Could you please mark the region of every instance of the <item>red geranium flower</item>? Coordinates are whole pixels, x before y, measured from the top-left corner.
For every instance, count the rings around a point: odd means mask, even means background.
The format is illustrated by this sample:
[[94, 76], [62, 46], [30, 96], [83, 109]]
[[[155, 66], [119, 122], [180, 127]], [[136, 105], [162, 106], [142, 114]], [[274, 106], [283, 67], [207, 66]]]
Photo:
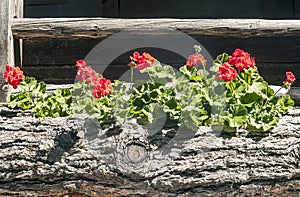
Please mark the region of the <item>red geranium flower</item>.
[[230, 81], [235, 79], [238, 75], [236, 70], [227, 63], [223, 63], [225, 64], [222, 64], [219, 68], [217, 75], [218, 79], [226, 81]]
[[82, 82], [83, 81], [85, 80], [87, 83], [92, 83], [92, 82], [97, 80], [98, 79], [98, 75], [97, 73], [92, 67], [88, 66], [82, 66], [77, 68], [79, 68], [79, 71], [78, 69], [77, 74], [76, 79]]
[[3, 74], [5, 79], [7, 80], [8, 84], [12, 85], [14, 89], [16, 89], [20, 83], [20, 82], [25, 76], [23, 75], [23, 71], [18, 67], [14, 67], [14, 68], [8, 65], [6, 65], [6, 69], [4, 73]]
[[113, 90], [112, 86], [111, 85], [111, 81], [105, 78], [98, 78], [98, 80], [93, 83], [92, 86], [92, 93], [95, 98], [99, 98], [103, 96], [104, 95], [109, 95]]
[[76, 62], [77, 72], [83, 67], [87, 66], [87, 63], [83, 60], [77, 60]]
[[287, 83], [292, 84], [296, 79], [293, 73], [291, 72], [286, 72], [286, 80], [285, 78], [284, 83]]
[[236, 49], [232, 54], [230, 58], [228, 59], [228, 63], [235, 66], [237, 69], [241, 71], [242, 70], [247, 69], [251, 67], [254, 68], [255, 66], [255, 59], [252, 57], [250, 57], [250, 54], [240, 49]]
[[135, 66], [138, 70], [142, 70], [146, 68], [151, 66], [155, 61], [155, 60], [156, 59], [149, 54], [144, 52], [141, 56], [139, 52], [134, 52], [132, 57], [131, 55], [130, 57], [133, 62], [129, 63], [128, 66], [133, 67]]
[[196, 66], [202, 64], [200, 65], [206, 66], [206, 60], [203, 55], [199, 54], [200, 53], [196, 53], [194, 54], [189, 56], [187, 60], [186, 61], [186, 65], [189, 67]]

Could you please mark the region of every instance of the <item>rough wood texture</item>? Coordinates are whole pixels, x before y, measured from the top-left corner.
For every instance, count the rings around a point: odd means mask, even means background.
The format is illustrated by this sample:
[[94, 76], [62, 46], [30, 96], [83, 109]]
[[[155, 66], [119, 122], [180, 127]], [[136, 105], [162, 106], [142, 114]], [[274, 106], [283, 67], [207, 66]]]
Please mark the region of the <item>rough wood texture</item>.
[[6, 92], [4, 86], [5, 85], [5, 81], [2, 76], [5, 69], [6, 64], [11, 64], [13, 61], [13, 54], [11, 50], [9, 50], [12, 45], [12, 38], [10, 24], [9, 25], [10, 19], [10, 1], [8, 0], [4, 0], [0, 2], [0, 21], [1, 25], [0, 32], [0, 74], [0, 102], [6, 101], [7, 94], [7, 90]]
[[157, 30], [179, 30], [186, 33], [192, 34], [205, 35], [238, 37], [267, 36], [272, 36], [276, 35], [287, 36], [291, 35], [296, 36], [300, 36], [300, 20], [268, 20], [246, 19], [241, 20], [235, 19], [126, 19], [86, 18], [63, 18], [61, 19], [17, 19], [13, 20], [13, 33], [16, 38], [47, 37], [106, 37], [109, 35], [125, 30], [145, 30], [145, 33], [155, 34], [156, 33], [160, 34], [164, 32]]
[[1, 0], [0, 3], [0, 22], [1, 26], [0, 31], [0, 102], [2, 102], [6, 100], [7, 94], [9, 94], [9, 90], [5, 90], [4, 86], [5, 82], [2, 76], [5, 69], [6, 64], [11, 64], [9, 65], [14, 66], [14, 56], [13, 37], [11, 29], [11, 22], [12, 18], [22, 17], [23, 13], [23, 0]]
[[241, 133], [239, 137], [220, 132], [207, 127], [201, 128], [195, 135], [187, 130], [181, 130], [169, 129], [164, 132], [153, 133], [151, 129], [143, 128], [130, 121], [120, 125], [110, 122], [97, 126], [85, 116], [79, 115], [69, 118], [45, 119], [41, 121], [31, 118], [29, 112], [11, 111], [1, 106], [0, 127], [0, 195], [15, 196], [131, 196], [254, 196], [300, 196], [300, 108], [295, 108], [280, 120], [279, 126], [265, 136], [257, 135], [252, 136]]

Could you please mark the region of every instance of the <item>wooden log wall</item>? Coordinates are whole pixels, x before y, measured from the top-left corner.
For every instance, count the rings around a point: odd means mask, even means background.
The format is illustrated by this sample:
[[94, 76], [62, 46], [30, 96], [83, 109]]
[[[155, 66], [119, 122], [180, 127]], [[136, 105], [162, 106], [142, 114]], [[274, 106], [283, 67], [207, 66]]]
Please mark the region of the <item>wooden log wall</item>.
[[[272, 84], [281, 85], [286, 71], [293, 71], [299, 79], [300, 73], [299, 67], [300, 63], [299, 49], [300, 41], [299, 37], [300, 33], [300, 20], [287, 20], [233, 19], [121, 19], [93, 18], [75, 19], [69, 19], [27, 19], [21, 20], [15, 19], [13, 22], [13, 33], [16, 39], [20, 38], [24, 39], [24, 53], [23, 57], [24, 61], [24, 70], [28, 74], [50, 83], [73, 83], [75, 74], [74, 64], [77, 59], [82, 59], [99, 43], [111, 35], [126, 30], [146, 31], [151, 30], [149, 35], [158, 34], [164, 29], [180, 31], [194, 38], [205, 47], [212, 57], [224, 52], [230, 53], [236, 48], [241, 48], [249, 52], [256, 58], [257, 64], [263, 76]], [[126, 65], [129, 61], [129, 57], [134, 49], [116, 58], [105, 71], [104, 75], [112, 79], [118, 79], [120, 75], [128, 69]], [[144, 48], [138, 50], [151, 52], [155, 57], [163, 62], [176, 66], [184, 64], [185, 59], [171, 52], [152, 48]], [[300, 80], [296, 80], [295, 86], [300, 86]]]
[[[299, 161], [300, 157], [299, 108], [295, 108], [281, 119], [279, 126], [266, 135], [252, 134], [242, 130], [237, 135], [221, 132], [209, 127], [203, 127], [190, 138], [179, 144], [175, 136], [180, 132], [173, 127], [150, 136], [153, 132], [130, 121], [122, 125], [117, 124], [113, 121], [100, 125], [95, 125], [85, 116], [78, 115], [70, 118], [46, 119], [42, 121], [32, 118], [29, 111], [14, 111], [0, 105], [0, 196], [188, 196], [211, 195], [215, 196], [234, 195], [253, 196], [257, 195], [298, 196], [300, 192]], [[14, 64], [13, 58], [19, 64], [23, 63], [23, 68], [27, 74], [50, 83], [73, 83], [75, 73], [74, 64], [77, 59], [83, 59], [94, 46], [108, 37], [124, 30], [149, 31], [148, 35], [161, 34], [162, 30], [176, 30], [191, 36], [197, 40], [214, 56], [225, 51], [229, 53], [238, 47], [248, 51], [257, 58], [259, 68], [270, 83], [277, 84], [283, 80], [285, 71], [292, 70], [299, 79], [299, 58], [297, 50], [299, 45], [300, 24], [299, 20], [291, 21], [256, 20], [152, 19], [27, 19], [21, 20], [13, 19], [18, 9], [13, 8], [10, 0], [1, 1], [0, 18], [5, 27], [0, 32], [0, 46], [7, 60], [5, 64]], [[118, 78], [125, 69], [131, 50], [116, 58], [105, 72], [111, 79]], [[177, 65], [184, 64], [184, 58], [162, 49], [144, 48], [163, 62]], [[24, 39], [24, 46], [16, 45], [13, 57], [13, 35], [15, 40]], [[68, 1], [52, 0], [53, 4], [65, 3]], [[162, 151], [156, 146], [171, 146]], [[26, 2], [33, 5], [35, 0]], [[190, 133], [187, 129], [181, 130]]]

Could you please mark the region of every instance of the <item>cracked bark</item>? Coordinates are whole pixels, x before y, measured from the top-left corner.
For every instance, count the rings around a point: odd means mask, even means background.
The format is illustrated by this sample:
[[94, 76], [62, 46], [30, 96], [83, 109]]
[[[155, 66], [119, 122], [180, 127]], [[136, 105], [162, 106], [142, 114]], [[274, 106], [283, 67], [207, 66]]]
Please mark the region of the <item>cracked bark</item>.
[[166, 128], [157, 132], [155, 128], [144, 128], [131, 121], [125, 123], [121, 125], [112, 120], [98, 126], [85, 115], [76, 115], [70, 118], [47, 118], [41, 121], [32, 118], [29, 111], [13, 111], [2, 107], [0, 113], [0, 196], [123, 196], [234, 196], [277, 195], [298, 196], [300, 192], [300, 108], [295, 108], [280, 120], [280, 124], [267, 135], [249, 134], [242, 130], [237, 134], [223, 133], [214, 128], [202, 127], [195, 134], [183, 128]]

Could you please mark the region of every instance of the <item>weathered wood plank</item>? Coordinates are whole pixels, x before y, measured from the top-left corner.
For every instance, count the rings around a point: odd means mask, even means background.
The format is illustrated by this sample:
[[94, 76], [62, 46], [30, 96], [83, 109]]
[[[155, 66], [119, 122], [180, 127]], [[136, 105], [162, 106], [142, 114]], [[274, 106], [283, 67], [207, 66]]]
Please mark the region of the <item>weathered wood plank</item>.
[[14, 66], [13, 37], [11, 29], [11, 21], [13, 17], [18, 17], [22, 16], [23, 12], [23, 1], [21, 0], [4, 0], [0, 1], [0, 22], [1, 26], [0, 31], [0, 102], [5, 101], [7, 96], [8, 93], [9, 95], [9, 88], [5, 91], [3, 90], [3, 86], [5, 82], [2, 76], [5, 69], [6, 64], [10, 64], [10, 65]]
[[0, 78], [0, 88], [1, 86], [0, 93], [0, 102], [1, 102], [5, 101], [7, 96], [7, 92], [3, 90], [5, 82], [5, 81], [2, 76], [5, 69], [5, 65], [9, 63], [10, 64], [13, 62], [12, 57], [11, 51], [9, 51], [9, 47], [11, 46], [11, 34], [9, 37], [10, 28], [9, 23], [10, 11], [9, 7], [10, 5], [9, 0], [5, 0], [0, 2], [0, 21], [1, 25], [0, 32]]
[[[300, 152], [300, 108], [295, 108], [280, 120], [280, 124], [266, 136], [237, 135], [237, 136], [219, 132], [208, 127], [202, 127], [195, 133], [191, 133], [187, 130], [166, 129], [167, 135], [159, 133], [153, 135], [152, 131], [138, 125], [134, 122], [129, 121], [121, 125], [110, 122], [99, 126], [90, 121], [87, 116], [80, 115], [70, 118], [47, 118], [42, 121], [29, 117], [30, 114], [19, 111], [10, 111], [2, 106], [0, 112], [0, 134], [1, 138], [0, 149], [0, 195], [27, 196], [33, 195], [38, 196], [104, 196], [108, 195], [115, 196], [254, 196], [296, 196], [300, 193], [300, 170], [299, 166]], [[157, 149], [157, 144], [169, 144]]]
[[246, 37], [273, 36], [277, 35], [284, 36], [300, 36], [300, 20], [270, 20], [248, 19], [239, 20], [237, 19], [127, 19], [87, 18], [67, 18], [55, 19], [13, 19], [13, 35], [17, 38], [48, 37], [106, 37], [109, 35], [126, 30], [131, 31], [144, 30], [144, 34], [157, 34], [166, 33], [161, 30], [178, 30], [190, 34], [219, 36], [238, 37]]

